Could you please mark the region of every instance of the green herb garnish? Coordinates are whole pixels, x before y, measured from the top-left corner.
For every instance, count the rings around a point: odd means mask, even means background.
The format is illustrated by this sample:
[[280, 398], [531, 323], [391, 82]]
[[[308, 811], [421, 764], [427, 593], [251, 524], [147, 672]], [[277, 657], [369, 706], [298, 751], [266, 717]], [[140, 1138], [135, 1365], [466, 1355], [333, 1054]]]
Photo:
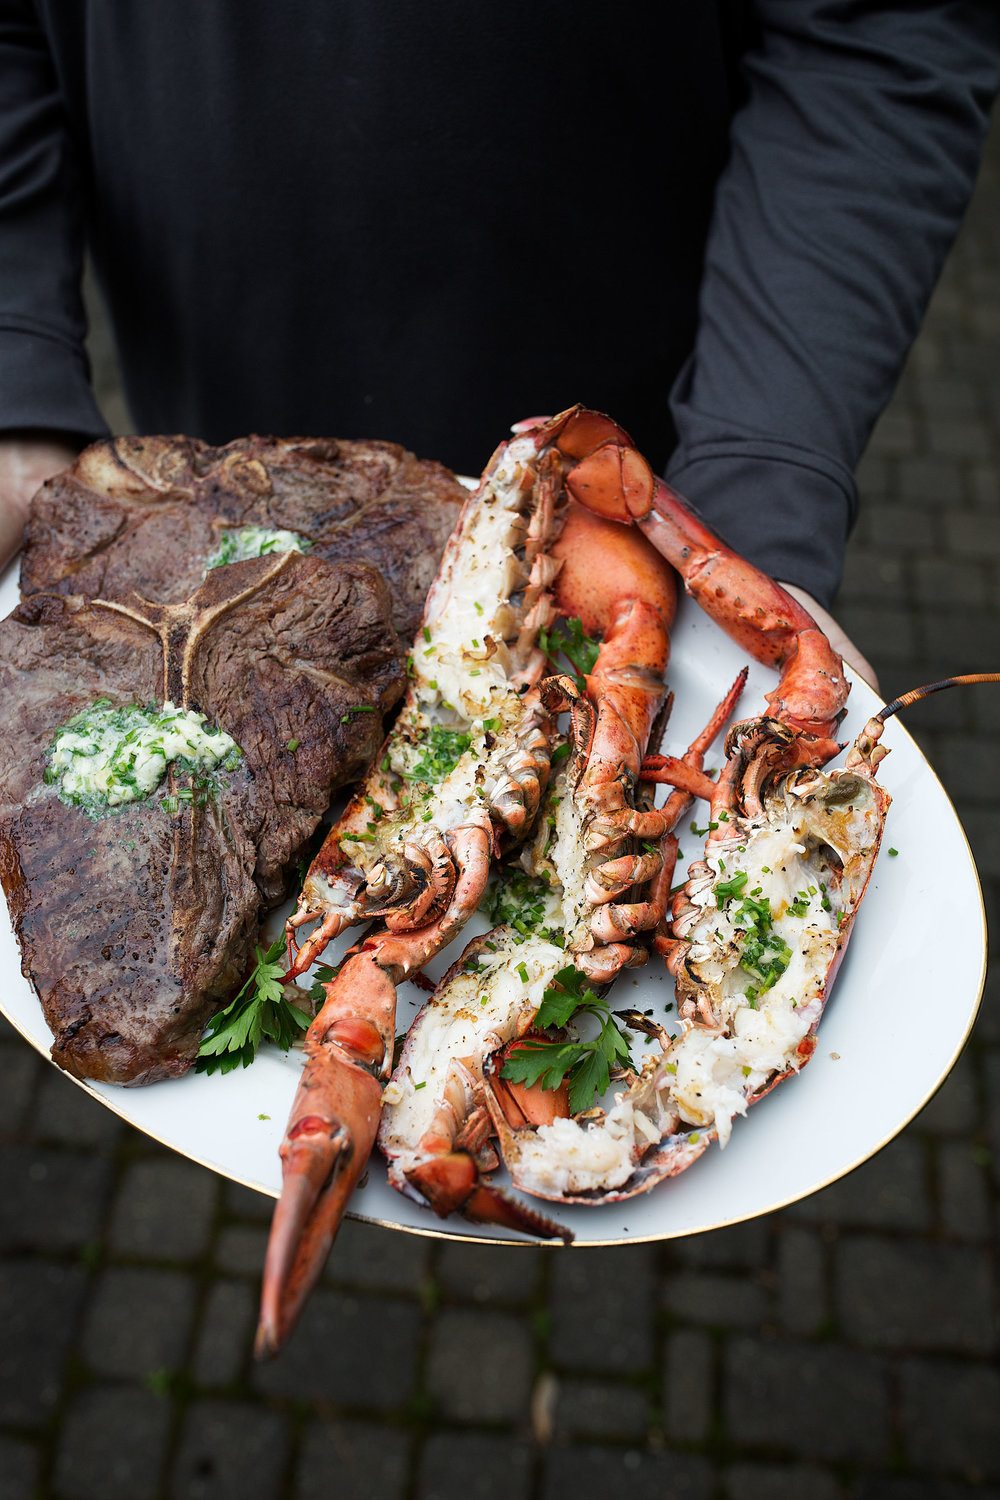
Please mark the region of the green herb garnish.
[[209, 1073], [230, 1071], [239, 1066], [247, 1067], [253, 1061], [260, 1042], [267, 1038], [286, 1050], [310, 1024], [310, 1016], [286, 1000], [280, 982], [285, 965], [275, 961], [284, 954], [285, 940], [282, 935], [264, 952], [257, 946], [257, 963], [252, 973], [229, 1005], [211, 1019], [203, 1037], [195, 1065], [196, 1071]]
[[571, 618], [564, 621], [565, 629], [561, 629], [558, 625], [550, 632], [543, 627], [539, 634], [539, 643], [543, 652], [553, 660], [561, 653], [567, 658], [575, 670], [577, 685], [582, 691], [586, 687], [585, 678], [594, 668], [600, 648], [600, 641], [585, 634], [580, 618]]
[[522, 1043], [504, 1065], [500, 1076], [530, 1086], [540, 1083], [544, 1089], [556, 1089], [568, 1077], [570, 1109], [575, 1113], [589, 1106], [595, 1096], [603, 1094], [610, 1085], [610, 1071], [632, 1066], [626, 1035], [618, 1026], [606, 1001], [589, 988], [584, 974], [571, 965], [558, 972], [545, 990], [534, 1023], [537, 1028], [564, 1027], [575, 1017], [592, 1014], [600, 1023], [600, 1034], [593, 1040], [544, 1042], [531, 1039]]
[[405, 772], [406, 779], [427, 782], [440, 782], [452, 771], [472, 742], [472, 736], [468, 733], [433, 723], [426, 732], [421, 756], [409, 771]]

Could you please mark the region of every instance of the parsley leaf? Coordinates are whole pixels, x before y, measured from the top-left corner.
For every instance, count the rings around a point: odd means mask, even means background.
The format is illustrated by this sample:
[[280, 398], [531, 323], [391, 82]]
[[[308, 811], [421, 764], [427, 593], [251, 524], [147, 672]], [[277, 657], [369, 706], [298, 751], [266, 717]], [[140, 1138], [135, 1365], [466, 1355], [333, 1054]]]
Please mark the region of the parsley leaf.
[[282, 935], [264, 953], [257, 947], [257, 963], [252, 973], [230, 1004], [211, 1019], [204, 1035], [195, 1064], [196, 1071], [211, 1073], [218, 1071], [225, 1073], [241, 1065], [245, 1068], [250, 1065], [262, 1040], [271, 1039], [281, 1048], [290, 1048], [300, 1031], [308, 1028], [311, 1019], [308, 1014], [286, 1001], [280, 980], [285, 971], [284, 963], [275, 961], [284, 955], [285, 941]]
[[539, 641], [542, 651], [550, 658], [554, 659], [561, 653], [566, 657], [574, 668], [577, 676], [577, 685], [582, 691], [585, 687], [585, 676], [593, 670], [600, 648], [600, 642], [584, 633], [581, 620], [577, 617], [564, 620], [565, 630], [557, 626], [551, 632], [542, 627], [539, 636]]
[[627, 1038], [614, 1019], [607, 1002], [587, 986], [586, 975], [571, 965], [559, 971], [545, 991], [533, 1024], [541, 1029], [565, 1026], [572, 1018], [587, 1014], [597, 1017], [601, 1030], [595, 1039], [578, 1041], [564, 1040], [550, 1042], [527, 1038], [508, 1058], [501, 1072], [502, 1077], [531, 1086], [539, 1082], [542, 1088], [555, 1089], [567, 1078], [569, 1082], [569, 1105], [573, 1114], [588, 1107], [596, 1095], [603, 1094], [610, 1085], [610, 1071], [632, 1066]]

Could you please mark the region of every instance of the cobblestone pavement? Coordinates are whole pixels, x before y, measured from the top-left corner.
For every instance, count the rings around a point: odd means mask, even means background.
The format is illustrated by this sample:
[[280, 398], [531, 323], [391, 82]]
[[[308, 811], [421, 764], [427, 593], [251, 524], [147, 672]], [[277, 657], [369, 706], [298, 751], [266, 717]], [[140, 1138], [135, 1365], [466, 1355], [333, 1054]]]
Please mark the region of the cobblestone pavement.
[[[1000, 1416], [995, 1241], [1000, 1133], [1000, 986], [995, 973], [971, 1042], [942, 1091], [901, 1136], [852, 1176], [781, 1213], [689, 1240], [576, 1255], [444, 1244], [348, 1224], [304, 1325], [277, 1363], [252, 1367], [251, 1326], [270, 1201], [215, 1178], [136, 1134], [35, 1055], [8, 1027], [0, 1030], [0, 1495], [5, 1500], [264, 1500], [372, 1496], [380, 1500], [585, 1500], [622, 1491], [638, 1500], [793, 1500], [919, 1500], [1000, 1497]], [[996, 135], [977, 196], [893, 405], [879, 426], [863, 466], [865, 500], [838, 609], [846, 625], [880, 669], [886, 695], [954, 669], [997, 668], [1000, 657], [1000, 137]], [[1000, 804], [993, 737], [1000, 729], [1000, 693], [985, 687], [932, 699], [908, 718], [954, 797], [978, 857], [994, 934], [1000, 931]]]

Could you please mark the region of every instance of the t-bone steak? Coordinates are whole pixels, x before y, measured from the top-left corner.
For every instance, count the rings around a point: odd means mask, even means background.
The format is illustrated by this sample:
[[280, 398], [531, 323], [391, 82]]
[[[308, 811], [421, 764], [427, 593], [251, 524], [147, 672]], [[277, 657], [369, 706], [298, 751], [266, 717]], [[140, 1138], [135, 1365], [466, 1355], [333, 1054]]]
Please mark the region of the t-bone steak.
[[27, 526], [21, 572], [22, 593], [46, 591], [112, 598], [132, 590], [160, 604], [186, 599], [200, 585], [207, 560], [218, 551], [223, 531], [252, 525], [295, 533], [311, 544], [311, 555], [336, 561], [346, 557], [368, 561], [379, 569], [391, 589], [394, 624], [407, 647], [420, 626], [425, 600], [447, 538], [453, 529], [466, 491], [441, 464], [419, 460], [398, 445], [386, 442], [250, 436], [217, 448], [187, 437], [144, 436], [111, 438], [88, 447], [70, 469], [46, 483], [35, 498]]
[[[302, 851], [339, 785], [356, 778], [379, 745], [382, 713], [401, 695], [403, 679], [386, 582], [364, 562], [333, 563], [318, 555], [286, 552], [214, 569], [193, 588], [189, 569], [179, 587], [163, 573], [163, 603], [128, 592], [113, 600], [33, 593], [0, 626], [0, 873], [22, 949], [22, 968], [34, 983], [55, 1038], [51, 1055], [77, 1076], [134, 1084], [182, 1074], [195, 1057], [206, 1021], [239, 987], [251, 964], [261, 911], [282, 897], [289, 868]], [[198, 712], [234, 738], [242, 753], [237, 766], [207, 791], [175, 762], [150, 796], [92, 817], [45, 782], [47, 756], [58, 728], [100, 699], [119, 705], [169, 702]], [[78, 571], [95, 591], [116, 556], [113, 539], [144, 523], [121, 497], [107, 499], [93, 519], [90, 549], [80, 548]], [[58, 502], [59, 484], [49, 490], [46, 513]], [[260, 477], [271, 505], [279, 492]], [[117, 444], [99, 445], [108, 463]], [[205, 451], [192, 444], [192, 461]]]

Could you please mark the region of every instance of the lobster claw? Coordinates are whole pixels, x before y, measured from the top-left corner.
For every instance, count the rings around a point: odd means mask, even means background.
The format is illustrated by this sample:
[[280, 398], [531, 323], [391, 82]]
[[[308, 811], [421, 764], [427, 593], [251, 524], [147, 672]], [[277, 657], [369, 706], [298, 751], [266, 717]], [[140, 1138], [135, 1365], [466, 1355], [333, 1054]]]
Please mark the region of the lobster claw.
[[[364, 950], [351, 956], [327, 988], [327, 1000], [306, 1034], [307, 1061], [293, 1104], [281, 1150], [283, 1189], [274, 1216], [264, 1269], [260, 1317], [255, 1346], [257, 1358], [273, 1357], [287, 1337], [323, 1267], [351, 1195], [367, 1165], [378, 1125], [384, 1074], [391, 1062], [395, 1008], [395, 985], [377, 961], [377, 954]], [[365, 996], [367, 1016], [357, 1015], [359, 995]]]
[[635, 449], [616, 442], [608, 442], [587, 455], [566, 475], [565, 484], [572, 497], [589, 509], [606, 518], [623, 522], [640, 521], [648, 515], [652, 506], [655, 482], [651, 468], [643, 456]]
[[344, 1121], [315, 1114], [301, 1116], [290, 1126], [280, 1149], [283, 1168], [283, 1190], [274, 1216], [265, 1264], [260, 1318], [255, 1343], [255, 1354], [258, 1359], [273, 1357], [284, 1343], [324, 1265], [335, 1238], [348, 1200], [367, 1162], [377, 1126], [381, 1086], [367, 1074], [357, 1073], [356, 1113], [371, 1123], [362, 1140]]

